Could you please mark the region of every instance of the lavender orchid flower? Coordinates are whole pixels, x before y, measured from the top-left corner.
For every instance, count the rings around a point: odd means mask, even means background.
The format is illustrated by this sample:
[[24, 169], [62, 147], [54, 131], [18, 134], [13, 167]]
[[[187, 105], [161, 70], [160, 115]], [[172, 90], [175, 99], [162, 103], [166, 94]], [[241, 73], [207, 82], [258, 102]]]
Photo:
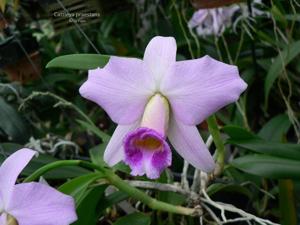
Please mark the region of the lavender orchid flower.
[[0, 225], [68, 225], [77, 220], [77, 217], [75, 211], [75, 205], [73, 200], [71, 197], [61, 193], [56, 190], [55, 189], [43, 184], [34, 182], [29, 183], [15, 184], [18, 176], [34, 155], [35, 151], [28, 149], [21, 149], [13, 154], [4, 161], [0, 168]]
[[131, 167], [131, 175], [142, 175], [146, 174], [148, 178], [154, 179], [159, 177], [161, 172], [167, 167], [171, 165], [171, 149], [166, 140], [167, 136], [172, 145], [182, 157], [195, 167], [206, 172], [211, 172], [215, 167], [214, 161], [198, 132], [196, 125], [202, 122], [207, 117], [226, 105], [236, 101], [248, 85], [240, 78], [237, 67], [217, 61], [208, 56], [197, 59], [176, 62], [176, 43], [174, 38], [157, 36], [152, 39], [146, 48], [143, 60], [138, 59], [112, 56], [106, 66], [100, 69], [89, 70], [88, 80], [81, 86], [80, 91], [82, 96], [100, 105], [118, 125], [105, 151], [104, 159], [111, 167], [122, 160]]
[[201, 9], [195, 12], [192, 17], [188, 23], [189, 28], [191, 29], [196, 28], [196, 31], [199, 36], [203, 36], [203, 37], [211, 35], [218, 36], [222, 35], [226, 28], [230, 27], [232, 24], [232, 20], [233, 16], [236, 12], [240, 10], [240, 7], [238, 5], [234, 5], [229, 7], [224, 7], [209, 9]]
[[[217, 36], [221, 36], [227, 28], [233, 27], [233, 29], [235, 32], [237, 24], [241, 21], [253, 20], [249, 13], [248, 5], [245, 3], [241, 3], [239, 4], [235, 4], [228, 6], [206, 9], [200, 9], [194, 13], [192, 17], [188, 22], [188, 26], [191, 30], [195, 28], [198, 35], [204, 37], [212, 35]], [[252, 12], [252, 17], [260, 16], [264, 16], [269, 17], [269, 13], [266, 11], [260, 9], [260, 7], [264, 7], [262, 0], [253, 0], [251, 4]]]

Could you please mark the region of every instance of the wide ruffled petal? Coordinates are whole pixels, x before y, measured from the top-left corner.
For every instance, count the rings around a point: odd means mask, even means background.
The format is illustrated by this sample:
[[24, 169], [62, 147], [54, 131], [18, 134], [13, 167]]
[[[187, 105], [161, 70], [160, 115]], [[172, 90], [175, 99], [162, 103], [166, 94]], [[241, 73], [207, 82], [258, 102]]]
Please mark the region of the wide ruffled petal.
[[172, 117], [169, 129], [168, 136], [170, 142], [178, 153], [187, 161], [191, 164], [196, 168], [208, 173], [214, 169], [215, 165], [214, 161], [210, 153], [202, 139], [196, 127], [192, 126], [185, 125], [179, 121], [177, 121]]
[[176, 53], [177, 47], [175, 39], [172, 37], [166, 37], [156, 36], [149, 42], [146, 48], [143, 59], [148, 68], [151, 72], [153, 77], [154, 77], [157, 84], [158, 89], [159, 88], [159, 84], [162, 78], [163, 77], [170, 73], [170, 69], [174, 64], [176, 61]]
[[17, 178], [21, 172], [29, 162], [35, 154], [36, 152], [32, 150], [24, 148], [15, 152], [4, 161], [0, 168], [0, 199], [2, 199], [2, 206], [5, 210], [8, 204], [9, 204], [14, 186], [16, 182]]
[[165, 77], [161, 85], [162, 94], [167, 97], [171, 105], [172, 110], [177, 120], [179, 120], [188, 125], [195, 125], [200, 123], [210, 115], [217, 111], [221, 108], [230, 103], [237, 101], [241, 93], [246, 89], [247, 85], [240, 77], [237, 67], [220, 62], [208, 56], [206, 56], [198, 59], [176, 62], [172, 73]]
[[123, 141], [128, 132], [132, 131], [138, 127], [140, 123], [139, 121], [138, 121], [133, 124], [129, 125], [118, 125], [111, 138], [105, 150], [104, 155], [104, 160], [109, 166], [113, 166], [119, 162], [124, 159], [124, 154]]
[[155, 91], [155, 83], [153, 78], [141, 59], [116, 57], [112, 56], [106, 66], [102, 69], [89, 70], [88, 80], [80, 87], [80, 94], [84, 97], [96, 103], [104, 109], [109, 115], [113, 121], [119, 124], [129, 124], [139, 119], [149, 98]]
[[17, 220], [19, 225], [68, 225], [72, 223], [77, 220], [75, 208], [75, 204], [73, 198], [67, 195], [63, 194], [51, 187], [40, 183], [31, 182], [33, 183], [25, 183], [16, 185], [13, 192], [12, 199], [7, 210], [9, 214], [13, 216]]

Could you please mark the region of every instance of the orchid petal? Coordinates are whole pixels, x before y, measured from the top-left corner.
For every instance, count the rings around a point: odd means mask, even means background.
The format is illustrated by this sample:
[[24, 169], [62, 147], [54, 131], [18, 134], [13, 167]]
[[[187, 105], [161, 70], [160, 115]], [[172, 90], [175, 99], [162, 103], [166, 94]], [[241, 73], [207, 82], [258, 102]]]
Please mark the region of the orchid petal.
[[239, 76], [237, 67], [220, 62], [208, 56], [206, 56], [199, 59], [176, 62], [174, 72], [164, 78], [161, 88], [162, 94], [168, 98], [172, 109], [176, 119], [188, 125], [195, 125], [200, 123], [209, 116], [223, 107], [228, 104], [237, 101], [241, 93], [246, 89], [247, 85]]
[[149, 70], [151, 71], [152, 75], [157, 83], [159, 83], [163, 76], [164, 76], [169, 73], [172, 66], [176, 61], [176, 52], [177, 48], [175, 39], [172, 37], [167, 37], [155, 36], [149, 43], [146, 48], [143, 59]]
[[197, 11], [193, 14], [193, 15], [189, 22], [188, 21], [188, 26], [191, 30], [192, 29], [200, 25], [202, 25], [203, 21], [205, 20], [208, 15], [208, 12], [210, 12], [206, 9], [201, 9]]
[[80, 87], [80, 94], [84, 97], [96, 103], [106, 111], [114, 122], [125, 125], [134, 122], [140, 118], [143, 112], [145, 106], [149, 98], [154, 93], [155, 84], [153, 78], [146, 68], [142, 60], [131, 58], [124, 58], [112, 56], [106, 66], [102, 69], [89, 70], [88, 80]]
[[7, 215], [4, 213], [0, 215], [0, 225], [6, 225], [7, 221]]
[[[155, 152], [154, 153], [151, 158], [150, 158], [144, 154], [145, 159], [143, 160], [146, 160], [145, 165], [145, 169], [147, 177], [151, 179], [157, 179], [161, 176], [160, 175], [165, 168], [171, 166], [172, 162], [172, 153], [169, 145], [165, 142], [164, 145], [164, 150]], [[148, 161], [147, 159], [148, 157]]]
[[133, 124], [129, 125], [118, 125], [111, 138], [108, 144], [104, 153], [104, 160], [109, 166], [113, 166], [119, 162], [124, 159], [124, 155], [123, 140], [128, 132], [129, 132], [137, 128], [139, 124], [139, 120]]
[[73, 198], [67, 195], [61, 193], [49, 186], [42, 184], [33, 182], [31, 183], [25, 183], [16, 185], [13, 192], [12, 199], [7, 210], [9, 214], [13, 216], [17, 220], [19, 225], [68, 225], [72, 223], [77, 220], [75, 208], [75, 204]]
[[28, 149], [23, 149], [19, 150], [14, 153], [7, 158], [3, 163], [0, 168], [0, 198], [3, 201], [2, 206], [5, 210], [8, 204], [9, 204], [14, 186], [16, 182], [17, 178], [21, 172], [29, 162], [35, 154], [35, 151]]
[[215, 165], [214, 161], [210, 153], [202, 139], [196, 127], [192, 126], [185, 125], [179, 121], [176, 121], [175, 118], [171, 118], [171, 121], [169, 129], [168, 136], [170, 142], [178, 153], [187, 161], [191, 164], [196, 168], [201, 170], [205, 172], [210, 172], [214, 169]]

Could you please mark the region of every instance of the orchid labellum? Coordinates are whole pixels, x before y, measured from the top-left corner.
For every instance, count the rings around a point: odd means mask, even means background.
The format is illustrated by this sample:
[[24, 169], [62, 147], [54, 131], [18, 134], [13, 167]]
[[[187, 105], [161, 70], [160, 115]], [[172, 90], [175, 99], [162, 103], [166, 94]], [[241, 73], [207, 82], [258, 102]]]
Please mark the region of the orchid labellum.
[[131, 167], [132, 175], [142, 175], [146, 174], [148, 178], [154, 179], [159, 177], [162, 171], [171, 164], [172, 158], [170, 143], [181, 156], [196, 168], [206, 172], [211, 172], [215, 167], [214, 161], [195, 126], [200, 123], [213, 113], [230, 103], [237, 101], [241, 93], [246, 89], [247, 85], [240, 77], [236, 66], [225, 64], [207, 56], [197, 59], [176, 62], [176, 43], [174, 38], [157, 36], [152, 39], [146, 48], [143, 60], [134, 58], [118, 57], [112, 56], [106, 66], [89, 71], [88, 80], [80, 87], [80, 92], [83, 97], [93, 101], [103, 108], [118, 126], [109, 142], [104, 155], [104, 159], [111, 167], [122, 160]]

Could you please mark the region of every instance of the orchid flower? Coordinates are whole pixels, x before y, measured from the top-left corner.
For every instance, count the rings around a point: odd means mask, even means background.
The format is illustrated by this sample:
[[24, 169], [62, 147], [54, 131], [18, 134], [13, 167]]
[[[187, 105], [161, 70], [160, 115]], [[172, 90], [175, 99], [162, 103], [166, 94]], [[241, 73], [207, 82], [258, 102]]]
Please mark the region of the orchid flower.
[[76, 221], [77, 217], [75, 211], [75, 205], [72, 197], [66, 195], [59, 192], [53, 188], [44, 184], [33, 182], [29, 183], [15, 184], [18, 176], [35, 154], [35, 151], [28, 149], [21, 149], [13, 154], [4, 161], [0, 168], [0, 225], [68, 225]]
[[196, 28], [196, 31], [199, 36], [204, 36], [204, 37], [209, 35], [220, 36], [224, 32], [226, 28], [231, 27], [233, 20], [232, 22], [233, 15], [241, 8], [237, 5], [233, 5], [233, 6], [208, 9], [201, 9], [195, 12], [192, 17], [188, 23], [189, 28], [191, 29]]
[[215, 167], [214, 161], [207, 148], [200, 136], [196, 126], [212, 114], [229, 103], [235, 102], [246, 88], [246, 84], [239, 76], [237, 67], [217, 61], [208, 56], [197, 59], [176, 62], [176, 43], [174, 38], [157, 36], [152, 39], [146, 48], [143, 60], [131, 58], [111, 56], [109, 62], [104, 68], [89, 70], [88, 80], [81, 86], [80, 91], [82, 96], [99, 104], [118, 125], [104, 153], [104, 159], [108, 165], [112, 166], [123, 160], [131, 169], [131, 175], [142, 175], [146, 174], [148, 178], [154, 179], [159, 177], [161, 172], [171, 164], [172, 155], [170, 146], [166, 140], [167, 137], [172, 145], [182, 157], [195, 167], [206, 172], [211, 172]]
[[[252, 19], [249, 13], [248, 5], [245, 3], [241, 3], [239, 4], [235, 4], [228, 6], [206, 9], [200, 9], [194, 13], [192, 17], [188, 23], [188, 27], [191, 29], [195, 28], [198, 35], [202, 37], [212, 35], [217, 36], [221, 36], [226, 29], [227, 28], [232, 27], [235, 32], [237, 24], [241, 21], [251, 20]], [[269, 13], [260, 9], [260, 7], [264, 7], [262, 0], [253, 0], [251, 4], [252, 10], [252, 16], [255, 17], [260, 16], [264, 16], [269, 17]]]

